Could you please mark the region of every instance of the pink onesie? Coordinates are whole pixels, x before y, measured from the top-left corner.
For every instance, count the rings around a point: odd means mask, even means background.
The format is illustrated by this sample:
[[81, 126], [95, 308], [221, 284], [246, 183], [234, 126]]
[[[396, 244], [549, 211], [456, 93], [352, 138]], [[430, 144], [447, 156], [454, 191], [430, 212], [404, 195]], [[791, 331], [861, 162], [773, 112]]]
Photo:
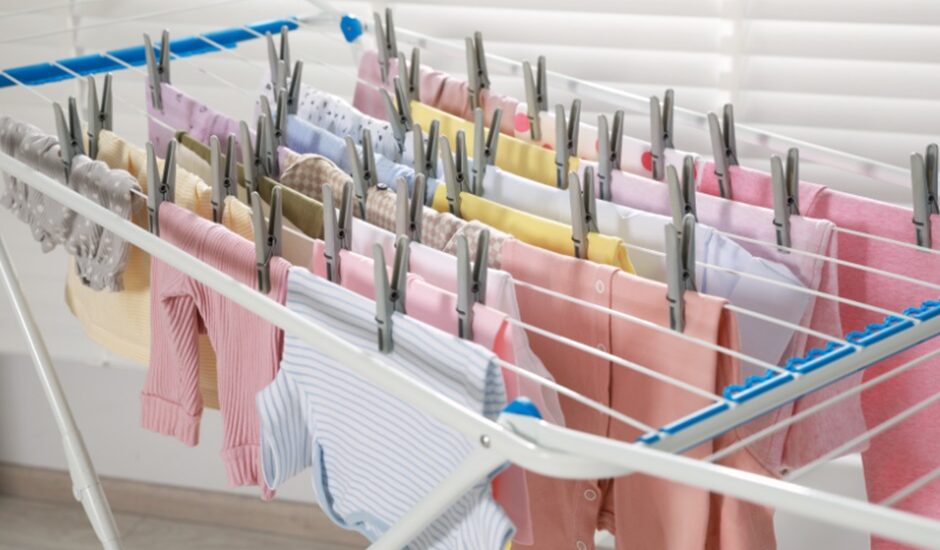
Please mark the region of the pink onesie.
[[[255, 404], [255, 394], [274, 380], [279, 365], [283, 334], [281, 330], [160, 260], [153, 257], [151, 265], [151, 348], [150, 364], [142, 394], [142, 423], [144, 428], [175, 437], [190, 446], [196, 445], [203, 406], [199, 386], [197, 336], [206, 332], [217, 357], [218, 389], [224, 432], [222, 456], [231, 486], [258, 485], [261, 478], [258, 415]], [[256, 287], [255, 246], [222, 226], [215, 224], [171, 203], [163, 203], [159, 209], [160, 237], [248, 286]], [[289, 262], [275, 256], [270, 262], [271, 290], [268, 296], [282, 305], [285, 301]], [[273, 496], [267, 489], [263, 489], [265, 498]]]

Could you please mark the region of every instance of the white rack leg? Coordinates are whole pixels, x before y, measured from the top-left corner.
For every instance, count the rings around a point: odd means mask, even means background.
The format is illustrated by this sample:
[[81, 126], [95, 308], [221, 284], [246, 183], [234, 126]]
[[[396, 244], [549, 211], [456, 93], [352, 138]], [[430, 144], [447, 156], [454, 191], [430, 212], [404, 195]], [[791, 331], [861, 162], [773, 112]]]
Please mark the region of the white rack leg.
[[19, 324], [26, 339], [31, 357], [62, 438], [76, 499], [81, 502], [98, 538], [106, 550], [121, 550], [120, 539], [110, 507], [72, 414], [43, 339], [17, 279], [4, 242], [0, 235], [0, 277], [9, 296]]

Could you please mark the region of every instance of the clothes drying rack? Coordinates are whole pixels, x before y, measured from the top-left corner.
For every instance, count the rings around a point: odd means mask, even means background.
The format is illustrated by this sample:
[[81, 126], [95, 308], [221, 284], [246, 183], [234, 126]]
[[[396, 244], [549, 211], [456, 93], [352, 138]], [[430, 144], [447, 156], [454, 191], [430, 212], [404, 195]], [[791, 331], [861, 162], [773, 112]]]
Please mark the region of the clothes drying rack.
[[[374, 544], [373, 548], [401, 548], [462, 494], [507, 461], [543, 475], [572, 479], [597, 479], [641, 473], [721, 493], [799, 515], [925, 547], [940, 548], [940, 521], [738, 470], [677, 454], [814, 390], [940, 334], [940, 304], [929, 302], [868, 330], [845, 345], [834, 345], [812, 352], [794, 368], [752, 385], [748, 397], [729, 403], [724, 401], [649, 433], [635, 443], [620, 442], [553, 425], [540, 420], [523, 402], [512, 402], [495, 423], [473, 413], [388, 366], [381, 358], [357, 349], [326, 330], [224, 274], [10, 156], [0, 153], [0, 169], [163, 261], [339, 361], [364, 378], [478, 442], [478, 448], [455, 473]], [[61, 433], [75, 492], [105, 549], [122, 547], [111, 512], [54, 369], [52, 361], [21, 288], [4, 243], [0, 235], [0, 274]], [[848, 162], [854, 156], [837, 152], [829, 162], [873, 175], [873, 161]], [[351, 20], [325, 8], [318, 21], [335, 21], [347, 25]], [[797, 143], [784, 137], [782, 142], [766, 139], [755, 129], [755, 140], [764, 144]], [[414, 37], [419, 45], [433, 39], [399, 28], [400, 33]], [[0, 76], [20, 85], [16, 70], [0, 71]], [[314, 19], [300, 17], [290, 19], [306, 26]], [[825, 148], [815, 148], [821, 157], [828, 155]], [[194, 54], [222, 49], [216, 46]], [[622, 94], [614, 89], [608, 99]], [[85, 75], [100, 71], [92, 66]], [[890, 175], [895, 169], [878, 172]], [[221, 47], [235, 47], [236, 41]]]

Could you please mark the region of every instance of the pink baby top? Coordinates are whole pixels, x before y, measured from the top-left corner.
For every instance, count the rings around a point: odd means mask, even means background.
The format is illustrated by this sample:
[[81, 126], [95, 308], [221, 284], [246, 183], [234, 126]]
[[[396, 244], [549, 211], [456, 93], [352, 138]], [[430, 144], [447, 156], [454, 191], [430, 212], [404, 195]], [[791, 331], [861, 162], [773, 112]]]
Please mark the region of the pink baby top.
[[[188, 445], [196, 445], [203, 406], [199, 389], [198, 340], [199, 333], [207, 333], [217, 358], [218, 389], [224, 434], [222, 456], [231, 486], [259, 485], [261, 477], [258, 415], [255, 404], [255, 394], [274, 380], [280, 360], [283, 334], [281, 330], [242, 308], [218, 293], [154, 257], [151, 263], [151, 347], [150, 363], [142, 394], [142, 423], [144, 428], [175, 437]], [[159, 209], [160, 237], [248, 286], [256, 286], [255, 249], [253, 244], [222, 226], [203, 219], [171, 203], [163, 203]], [[286, 282], [290, 263], [275, 256], [270, 263], [271, 285], [270, 298], [283, 304], [286, 297]], [[267, 489], [263, 489], [265, 498], [273, 496]]]
[[[580, 481], [563, 480], [527, 473], [536, 546], [540, 549], [594, 548], [594, 530], [601, 528], [616, 533], [617, 549], [771, 549], [775, 546], [770, 510], [718, 495], [636, 474], [620, 478]], [[573, 302], [521, 285], [516, 286], [523, 321], [673, 377], [714, 393], [738, 378], [737, 361], [710, 349]], [[544, 336], [529, 334], [532, 346], [559, 383], [654, 427], [669, 423], [710, 403], [703, 398]], [[520, 281], [669, 327], [664, 285], [629, 275], [612, 267], [556, 254], [512, 240], [502, 251], [502, 267]], [[724, 309], [725, 301], [695, 293], [686, 293], [687, 334], [732, 349], [739, 349], [735, 316]], [[633, 442], [640, 434], [637, 430], [566, 398], [561, 398], [567, 426], [594, 434]], [[726, 464], [754, 472], [767, 473], [746, 449], [729, 456]], [[735, 431], [688, 452], [700, 458], [737, 440]]]
[[[148, 113], [148, 138], [153, 144], [156, 155], [161, 158], [165, 155], [167, 144], [176, 137], [177, 131], [185, 131], [197, 141], [208, 144], [211, 136], [218, 136], [224, 149], [225, 140], [230, 133], [240, 140], [240, 130], [238, 121], [222, 114], [202, 103], [168, 83], [162, 83], [161, 87], [163, 110], [157, 110], [148, 98], [146, 102]], [[239, 162], [241, 162], [241, 148], [236, 144], [236, 151]], [[254, 124], [249, 124], [250, 132], [254, 133]], [[146, 93], [149, 94], [149, 87], [145, 86]]]
[[[422, 64], [420, 68], [420, 102], [469, 121], [473, 121], [473, 113], [469, 107], [468, 85], [466, 81]], [[381, 93], [375, 87], [393, 91], [394, 76], [398, 74], [398, 59], [390, 60], [389, 75], [388, 82], [382, 82], [377, 51], [369, 50], [361, 56], [358, 78], [352, 104], [362, 112], [380, 119], [388, 119]], [[488, 126], [494, 111], [498, 108], [502, 111], [500, 132], [514, 136], [514, 120], [521, 103], [513, 98], [499, 94], [489, 89], [483, 89], [480, 94], [480, 102]]]
[[[862, 457], [869, 501], [879, 502], [940, 465], [940, 412], [935, 407], [924, 409], [874, 439]], [[801, 181], [799, 190], [800, 211], [804, 216], [831, 220], [838, 227], [912, 244], [916, 243], [911, 210]], [[912, 248], [837, 231], [839, 259], [936, 284], [940, 283], [940, 256]], [[873, 427], [935, 393], [940, 387], [940, 360], [927, 360], [910, 371], [863, 392], [862, 403], [867, 426]], [[936, 290], [847, 266], [839, 265], [840, 296], [897, 312], [937, 297]], [[772, 208], [772, 182], [770, 174], [734, 165], [731, 169], [732, 200]], [[940, 520], [940, 485], [934, 483], [919, 490], [898, 503], [895, 507]], [[864, 370], [864, 380], [869, 380], [940, 347], [940, 340], [934, 339]], [[863, 329], [867, 324], [884, 321], [882, 314], [844, 304], [839, 308], [844, 331]], [[719, 193], [713, 164], [705, 163], [700, 171], [699, 191], [715, 195]], [[940, 218], [933, 216], [932, 232], [934, 248], [940, 244]], [[904, 546], [883, 540], [874, 540], [874, 550], [898, 549]], [[903, 457], [903, 467], [899, 467], [899, 457]]]

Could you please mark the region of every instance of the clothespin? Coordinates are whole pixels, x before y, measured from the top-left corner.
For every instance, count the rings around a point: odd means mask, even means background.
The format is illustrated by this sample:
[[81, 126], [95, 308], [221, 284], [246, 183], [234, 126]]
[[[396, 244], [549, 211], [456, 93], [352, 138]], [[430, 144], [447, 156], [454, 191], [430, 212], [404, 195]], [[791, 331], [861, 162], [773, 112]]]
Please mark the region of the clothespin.
[[715, 167], [714, 171], [719, 185], [719, 191], [722, 197], [731, 198], [732, 186], [730, 166], [739, 164], [736, 149], [733, 108], [731, 104], [726, 104], [723, 109], [721, 124], [715, 113], [709, 113], [708, 117]]
[[479, 233], [474, 261], [471, 266], [469, 246], [467, 236], [462, 233], [457, 236], [458, 296], [457, 306], [458, 320], [458, 334], [462, 339], [473, 340], [473, 308], [476, 303], [484, 304], [486, 296], [486, 286], [488, 274], [488, 262], [489, 230], [485, 229]]
[[426, 178], [437, 179], [438, 175], [437, 166], [440, 122], [435, 119], [431, 124], [427, 139], [425, 140], [420, 124], [415, 124], [413, 128], [413, 152], [414, 156], [413, 167], [416, 173], [424, 174]]
[[174, 138], [168, 143], [167, 150], [164, 160], [164, 172], [160, 174], [152, 143], [148, 142], [146, 146], [147, 158], [147, 183], [149, 223], [150, 231], [155, 235], [159, 236], [159, 211], [162, 201], [174, 202], [175, 198], [176, 164], [175, 158], [176, 156], [177, 142]]
[[588, 233], [593, 232], [598, 232], [596, 202], [596, 198], [594, 194], [594, 172], [592, 167], [586, 167], [584, 174], [583, 190], [576, 173], [572, 172], [569, 175], [569, 183], [568, 187], [570, 200], [571, 214], [572, 238], [574, 245], [576, 257], [583, 259], [588, 258]]
[[163, 30], [161, 37], [159, 62], [155, 57], [154, 49], [150, 38], [148, 34], [144, 32], [145, 54], [148, 71], [152, 105], [157, 109], [162, 111], [163, 107], [161, 87], [162, 83], [170, 84], [170, 43], [168, 30]]
[[570, 158], [577, 155], [580, 120], [581, 103], [579, 99], [575, 99], [571, 106], [570, 116], [566, 121], [564, 107], [560, 104], [556, 105], [555, 110], [556, 145], [555, 149], [556, 181], [557, 187], [563, 189], [567, 186]]
[[352, 137], [346, 135], [346, 149], [354, 185], [355, 198], [359, 206], [361, 219], [366, 219], [366, 199], [368, 190], [377, 185], [377, 172], [371, 136], [371, 132], [367, 129], [362, 130], [362, 155], [361, 160], [358, 154], [357, 147]]
[[275, 186], [271, 193], [269, 217], [266, 225], [260, 195], [256, 192], [252, 198], [252, 222], [256, 253], [256, 266], [258, 290], [266, 295], [271, 289], [270, 264], [272, 257], [282, 255], [282, 244], [281, 239], [283, 222], [282, 217], [281, 192], [279, 187]]
[[667, 88], [661, 110], [658, 97], [654, 96], [650, 97], [651, 134], [652, 178], [661, 182], [665, 177], [665, 150], [673, 148], [674, 91]]
[[612, 197], [611, 185], [613, 170], [620, 170], [622, 151], [624, 111], [619, 109], [614, 113], [612, 129], [608, 133], [608, 124], [606, 116], [598, 115], [598, 177], [599, 196], [601, 200], [610, 201]]
[[528, 61], [523, 61], [523, 74], [527, 105], [527, 116], [529, 123], [531, 139], [537, 142], [541, 140], [541, 130], [539, 113], [548, 111], [548, 92], [545, 56], [539, 56], [537, 62], [537, 75], [533, 77], [531, 65]]
[[474, 151], [472, 173], [473, 171], [473, 183], [470, 191], [475, 195], [482, 196], [485, 173], [488, 165], [493, 166], [495, 162], [500, 131], [501, 116], [501, 109], [498, 108], [494, 110], [488, 133], [484, 123], [483, 110], [477, 107], [474, 111]]
[[669, 309], [670, 325], [673, 330], [683, 332], [685, 324], [684, 305], [684, 293], [688, 290], [695, 291], [695, 219], [693, 215], [685, 214], [679, 227], [672, 223], [665, 225], [666, 251], [667, 301]]
[[456, 138], [456, 150], [452, 156], [449, 141], [445, 135], [440, 138], [440, 153], [444, 170], [446, 195], [450, 212], [456, 216], [461, 217], [460, 198], [460, 192], [470, 192], [469, 186], [468, 161], [464, 131], [458, 131]]
[[378, 348], [383, 353], [389, 353], [393, 350], [392, 327], [392, 315], [394, 311], [406, 313], [405, 305], [407, 280], [407, 271], [409, 251], [409, 239], [404, 236], [399, 236], [396, 241], [394, 262], [393, 262], [391, 283], [389, 280], [382, 246], [378, 243], [373, 244], [373, 255], [375, 286], [376, 320], [378, 326]]
[[490, 80], [488, 74], [482, 36], [482, 32], [476, 31], [472, 37], [467, 37], [465, 41], [467, 61], [469, 105], [472, 110], [481, 107], [480, 96], [483, 90], [490, 88]]
[[931, 225], [931, 215], [940, 213], [938, 209], [938, 144], [929, 144], [924, 155], [915, 152], [911, 156], [911, 167], [913, 198], [913, 219], [918, 247], [932, 248]]
[[290, 66], [289, 33], [289, 28], [285, 25], [280, 28], [280, 50], [276, 47], [272, 33], [268, 30], [266, 37], [271, 82], [275, 90], [285, 86], [287, 81], [291, 77], [288, 73]]
[[788, 150], [785, 173], [781, 158], [775, 155], [771, 157], [771, 170], [773, 190], [774, 214], [774, 219], [773, 223], [775, 227], [777, 244], [784, 247], [791, 247], [790, 230], [790, 215], [800, 215], [799, 206], [799, 151], [796, 147]]
[[387, 82], [389, 74], [389, 70], [390, 60], [398, 56], [396, 33], [395, 30], [393, 16], [391, 8], [386, 8], [385, 12], [386, 24], [384, 28], [383, 27], [381, 16], [378, 12], [374, 12], [374, 17], [376, 42], [381, 78], [383, 83]]
[[211, 187], [211, 201], [214, 223], [220, 223], [222, 219], [222, 214], [226, 197], [231, 196], [237, 197], [237, 170], [235, 150], [235, 136], [231, 134], [226, 138], [225, 159], [221, 159], [220, 143], [217, 136], [212, 135], [210, 139]]
[[675, 167], [671, 165], [666, 167], [667, 180], [673, 223], [676, 227], [681, 228], [683, 219], [686, 214], [690, 214], [697, 219], [696, 204], [696, 191], [694, 177], [694, 162], [692, 156], [686, 156], [683, 163], [681, 179]]
[[397, 201], [396, 218], [396, 235], [406, 235], [412, 242], [421, 242], [424, 201], [426, 182], [424, 175], [416, 174], [414, 182], [413, 197], [409, 202], [407, 181], [403, 178], [398, 178], [396, 184], [396, 197]]
[[334, 204], [333, 193], [327, 189], [323, 195], [325, 252], [327, 277], [329, 281], [339, 284], [341, 280], [340, 263], [341, 259], [340, 250], [351, 250], [352, 236], [352, 194], [350, 185], [344, 182], [342, 192], [338, 220]]
[[388, 90], [382, 88], [380, 91], [386, 111], [386, 117], [390, 124], [398, 147], [399, 160], [405, 149], [405, 141], [407, 136], [407, 132], [411, 131], [413, 126], [410, 105], [404, 90], [402, 82], [399, 77], [394, 77], [394, 85], [395, 101], [393, 102]]
[[412, 48], [411, 59], [410, 66], [407, 62], [404, 53], [398, 53], [399, 64], [398, 62], [399, 77], [403, 85], [405, 96], [408, 101], [413, 101], [420, 102], [420, 48]]
[[264, 168], [264, 175], [275, 178], [279, 176], [278, 146], [286, 145], [286, 135], [284, 131], [286, 127], [286, 116], [285, 101], [286, 93], [283, 89], [277, 92], [277, 98], [276, 102], [277, 108], [276, 114], [272, 114], [272, 109], [267, 97], [261, 96], [260, 102], [261, 106], [261, 116], [259, 120], [259, 136], [257, 153], [262, 160]]
[[248, 204], [252, 205], [252, 195], [259, 190], [259, 180], [266, 174], [266, 170], [262, 144], [266, 124], [265, 115], [261, 115], [257, 122], [254, 148], [252, 144], [251, 135], [246, 122], [240, 121], [239, 126], [240, 144], [242, 152], [243, 168], [243, 179], [247, 192]]
[[[289, 77], [287, 75], [286, 64], [281, 74], [284, 74], [283, 83], [274, 88], [286, 94], [284, 102], [285, 107], [285, 115], [290, 114], [296, 115], [299, 107], [303, 68], [303, 61], [299, 60], [294, 63], [294, 68]], [[280, 107], [278, 111], [280, 117]]]
[[75, 97], [70, 97], [68, 104], [68, 118], [67, 120], [59, 103], [53, 103], [55, 121], [60, 150], [60, 156], [65, 172], [66, 181], [69, 181], [73, 159], [79, 155], [84, 155], [84, 151], [81, 133], [81, 123], [77, 108]]
[[107, 73], [104, 78], [102, 94], [99, 102], [94, 76], [87, 76], [88, 92], [87, 132], [89, 147], [89, 156], [94, 159], [98, 153], [98, 137], [101, 130], [113, 130], [113, 106], [112, 83], [112, 73]]

